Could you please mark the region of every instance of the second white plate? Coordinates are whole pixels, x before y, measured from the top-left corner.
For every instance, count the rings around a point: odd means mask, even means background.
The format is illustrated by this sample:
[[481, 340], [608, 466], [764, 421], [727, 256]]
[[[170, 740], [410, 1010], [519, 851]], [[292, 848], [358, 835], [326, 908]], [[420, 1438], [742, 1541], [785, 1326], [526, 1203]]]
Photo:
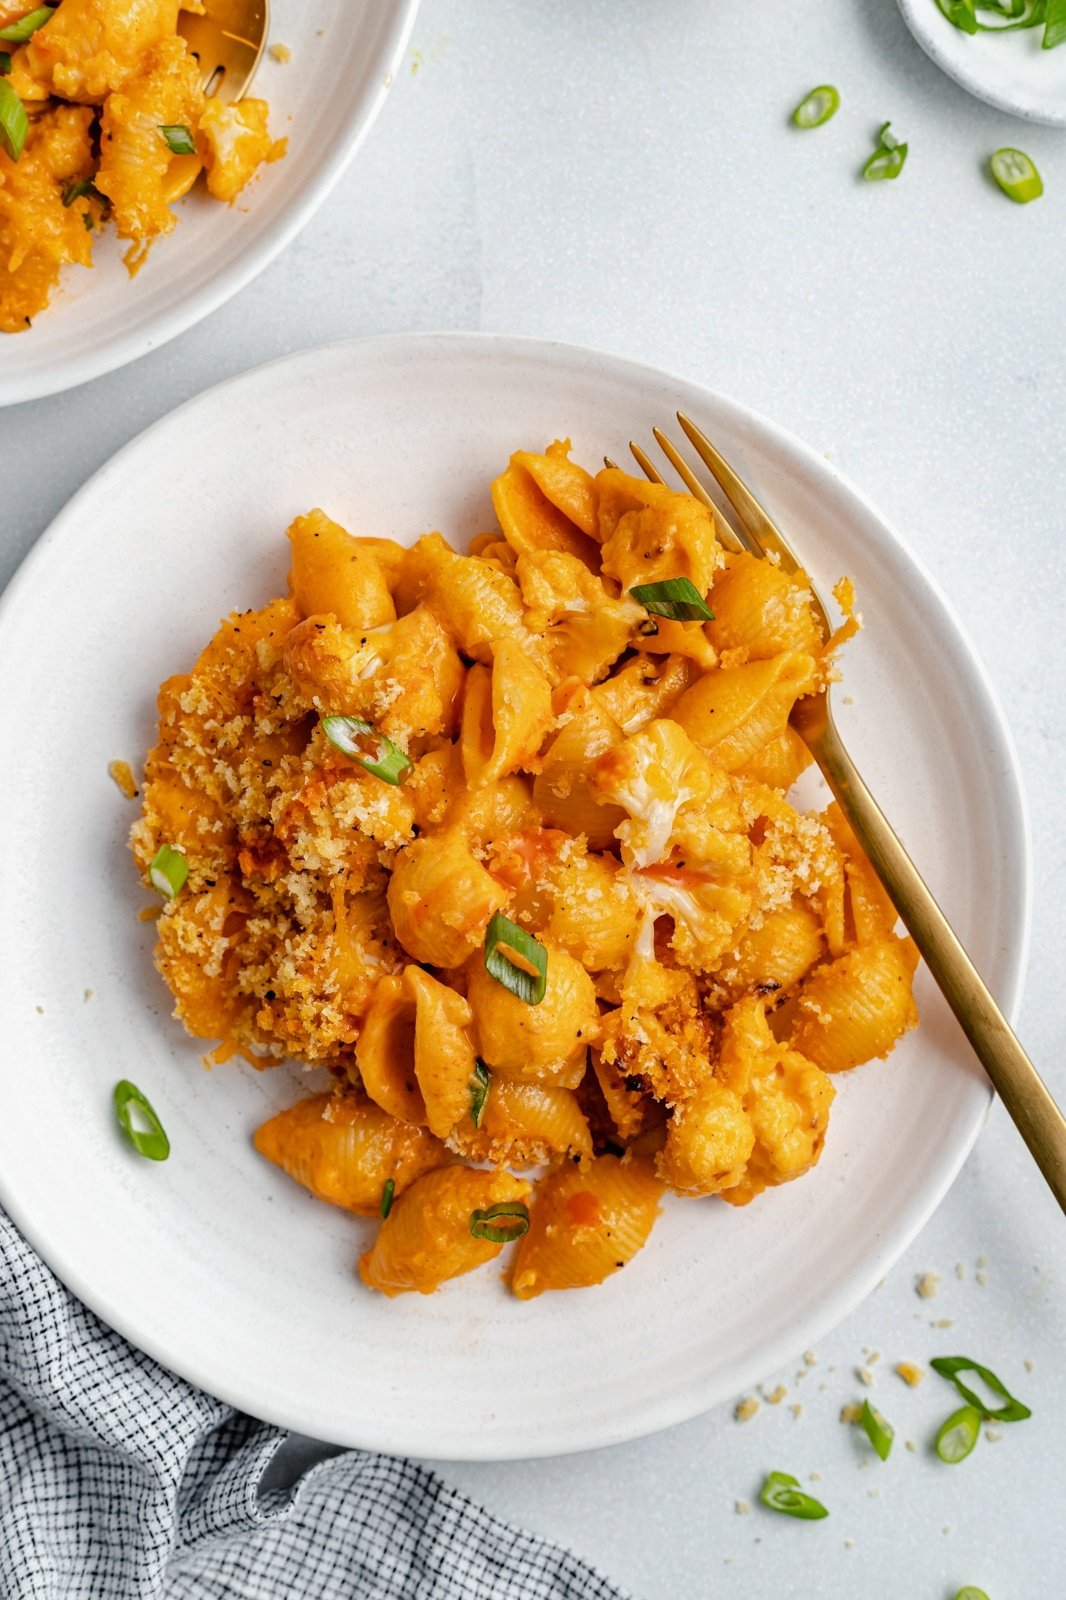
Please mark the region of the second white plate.
[[[153, 735], [155, 686], [191, 662], [225, 610], [259, 604], [285, 587], [288, 520], [317, 503], [354, 531], [408, 540], [435, 526], [459, 545], [493, 523], [488, 484], [514, 450], [571, 434], [577, 458], [594, 467], [684, 408], [766, 497], [824, 589], [844, 572], [855, 578], [867, 626], [847, 651], [838, 715], [861, 766], [1002, 1002], [1015, 1006], [1026, 947], [1028, 862], [1024, 811], [1010, 741], [981, 669], [944, 600], [880, 516], [815, 452], [730, 400], [681, 379], [596, 352], [489, 336], [413, 336], [339, 345], [284, 359], [204, 394], [131, 443], [80, 492], [36, 547], [0, 606], [0, 746], [9, 754], [0, 805], [0, 1199], [48, 1262], [105, 1319], [175, 1371], [248, 1411], [322, 1439], [438, 1458], [530, 1457], [604, 1445], [680, 1421], [762, 1378], [824, 1334], [883, 1276], [951, 1184], [987, 1113], [990, 1089], [924, 972], [917, 983], [922, 1024], [889, 1059], [841, 1078], [824, 1157], [814, 1173], [737, 1211], [720, 1202], [670, 1201], [642, 1255], [602, 1287], [516, 1303], [493, 1270], [458, 1280], [431, 1296], [386, 1301], [361, 1287], [353, 1267], [372, 1227], [313, 1201], [252, 1150], [252, 1129], [297, 1092], [288, 1068], [260, 1073], [238, 1063], [204, 1073], [200, 1046], [171, 1019], [125, 838], [135, 812], [106, 775], [114, 757], [138, 763]], [[111, 1087], [126, 1076], [147, 1091], [173, 1141], [171, 1159], [159, 1167], [134, 1157], [113, 1126]]]

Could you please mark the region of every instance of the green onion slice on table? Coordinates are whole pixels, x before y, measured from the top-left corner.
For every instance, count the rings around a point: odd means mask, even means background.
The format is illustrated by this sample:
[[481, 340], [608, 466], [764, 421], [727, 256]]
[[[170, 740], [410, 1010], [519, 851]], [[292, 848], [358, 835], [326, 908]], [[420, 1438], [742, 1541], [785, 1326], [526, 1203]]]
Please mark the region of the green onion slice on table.
[[835, 115], [841, 104], [840, 93], [834, 85], [820, 85], [811, 91], [793, 111], [791, 119], [795, 126], [802, 129], [812, 129], [823, 125]]
[[990, 1600], [986, 1592], [973, 1586], [966, 1586], [957, 1593], [955, 1600]]
[[1000, 189], [1016, 203], [1025, 204], [1040, 197], [1044, 191], [1041, 177], [1031, 158], [1020, 150], [1009, 146], [996, 150], [990, 159], [990, 168], [993, 176]]
[[167, 844], [163, 844], [158, 851], [149, 866], [149, 875], [152, 885], [167, 898], [173, 898], [181, 891], [188, 877], [189, 870], [187, 861], [183, 853]]
[[863, 178], [868, 181], [894, 180], [898, 177], [904, 166], [908, 152], [908, 144], [900, 142], [891, 131], [891, 123], [885, 122], [879, 130], [877, 148], [864, 164], [862, 171]]
[[490, 1076], [488, 1067], [481, 1059], [477, 1058], [470, 1084], [471, 1118], [475, 1128], [479, 1129], [490, 1088]]
[[936, 1455], [947, 1464], [956, 1464], [966, 1458], [977, 1444], [983, 1419], [981, 1412], [975, 1406], [965, 1405], [946, 1419], [938, 1431], [935, 1442]]
[[[115, 1109], [120, 1126], [131, 1144], [142, 1156], [155, 1161], [166, 1160], [170, 1152], [170, 1143], [157, 1114], [142, 1091], [129, 1080], [122, 1080], [115, 1087], [113, 1095]], [[135, 1127], [132, 1120], [135, 1115], [148, 1127]]]
[[829, 1516], [827, 1508], [816, 1499], [802, 1491], [796, 1478], [782, 1472], [770, 1472], [765, 1479], [759, 1497], [762, 1504], [772, 1510], [803, 1520], [818, 1520]]
[[14, 161], [18, 161], [24, 147], [28, 131], [28, 118], [23, 103], [4, 76], [0, 76], [0, 148]]
[[[969, 1405], [976, 1408], [984, 1417], [1000, 1422], [1012, 1422], [1024, 1420], [1031, 1416], [1031, 1410], [1013, 1397], [995, 1373], [969, 1358], [962, 1356], [933, 1358], [930, 1365], [942, 1376], [953, 1382], [963, 1400]], [[974, 1372], [997, 1395], [1003, 1399], [1004, 1405], [995, 1408], [989, 1407], [986, 1402], [964, 1384], [958, 1374], [964, 1372]]]
[[882, 1461], [887, 1460], [891, 1450], [894, 1438], [894, 1430], [881, 1413], [871, 1406], [869, 1400], [864, 1400], [860, 1417], [860, 1422], [876, 1453]]
[[694, 620], [705, 621], [714, 620], [714, 615], [694, 584], [688, 578], [680, 577], [652, 584], [635, 586], [629, 592], [650, 614], [674, 620]]
[[400, 785], [413, 766], [411, 759], [393, 742], [376, 731], [370, 724], [351, 716], [329, 715], [321, 718], [321, 727], [332, 745], [379, 779], [393, 785]]
[[390, 1177], [385, 1182], [379, 1208], [382, 1220], [386, 1220], [392, 1207], [395, 1190], [395, 1180]]
[[484, 965], [489, 974], [518, 998], [531, 1005], [538, 1005], [545, 996], [547, 984], [547, 950], [529, 933], [501, 913], [495, 913], [487, 926], [484, 955]]
[[176, 155], [196, 155], [196, 149], [195, 141], [189, 127], [183, 124], [175, 125], [159, 125], [159, 130], [172, 153]]
[[30, 11], [16, 22], [0, 29], [0, 41], [21, 44], [27, 42], [36, 31], [51, 19], [54, 14], [53, 8], [45, 6]]
[[513, 1242], [528, 1232], [530, 1224], [528, 1208], [521, 1202], [505, 1202], [471, 1212], [469, 1227], [471, 1235], [478, 1239], [500, 1244]]

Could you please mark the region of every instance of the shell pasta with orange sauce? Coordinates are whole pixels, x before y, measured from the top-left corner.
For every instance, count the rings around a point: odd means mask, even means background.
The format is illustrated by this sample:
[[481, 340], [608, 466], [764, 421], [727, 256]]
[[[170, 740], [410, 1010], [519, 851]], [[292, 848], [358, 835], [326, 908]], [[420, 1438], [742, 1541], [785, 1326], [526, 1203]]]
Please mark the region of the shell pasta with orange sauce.
[[428, 1291], [509, 1253], [506, 1276], [517, 1298], [600, 1283], [635, 1259], [654, 1227], [664, 1192], [743, 1205], [812, 1169], [823, 1150], [837, 1073], [886, 1054], [916, 1019], [911, 987], [918, 955], [838, 808], [805, 814], [786, 795], [810, 759], [789, 721], [795, 703], [836, 676], [835, 648], [857, 622], [824, 639], [804, 576], [720, 547], [712, 514], [692, 497], [609, 468], [591, 476], [559, 441], [542, 453], [518, 451], [491, 487], [499, 527], [475, 537], [465, 555], [435, 532], [405, 548], [383, 537], [356, 537], [316, 509], [291, 524], [288, 592], [261, 609], [227, 616], [191, 670], [164, 682], [132, 850], [144, 881], [165, 889], [155, 959], [187, 1030], [214, 1043], [212, 1063], [239, 1054], [266, 1068], [287, 1059], [330, 1070], [332, 1088], [302, 1097], [257, 1130], [256, 1149], [321, 1201], [381, 1220], [358, 1268], [364, 1284], [386, 1295]]

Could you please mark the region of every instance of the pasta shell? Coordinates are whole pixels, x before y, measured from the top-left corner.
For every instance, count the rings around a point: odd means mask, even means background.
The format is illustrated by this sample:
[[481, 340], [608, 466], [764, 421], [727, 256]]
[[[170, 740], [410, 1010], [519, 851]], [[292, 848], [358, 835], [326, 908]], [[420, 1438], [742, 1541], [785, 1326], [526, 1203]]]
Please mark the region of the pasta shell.
[[649, 1158], [603, 1156], [581, 1167], [566, 1167], [548, 1175], [537, 1183], [529, 1231], [519, 1243], [511, 1279], [512, 1292], [520, 1299], [532, 1299], [547, 1290], [578, 1288], [599, 1283], [629, 1263], [646, 1242], [659, 1211], [662, 1188]]
[[470, 1234], [471, 1213], [503, 1203], [526, 1201], [531, 1186], [505, 1172], [491, 1172], [449, 1165], [422, 1176], [395, 1202], [371, 1249], [359, 1260], [359, 1274], [366, 1285], [391, 1297], [410, 1291], [429, 1294], [445, 1281], [470, 1272], [495, 1258], [503, 1246]]

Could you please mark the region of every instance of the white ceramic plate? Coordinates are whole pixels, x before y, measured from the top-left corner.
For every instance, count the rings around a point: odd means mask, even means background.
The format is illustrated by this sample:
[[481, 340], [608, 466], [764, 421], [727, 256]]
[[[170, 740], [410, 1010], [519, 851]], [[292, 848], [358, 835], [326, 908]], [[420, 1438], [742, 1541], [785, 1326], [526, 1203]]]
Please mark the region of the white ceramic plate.
[[50, 307], [24, 333], [0, 336], [0, 407], [65, 390], [117, 368], [167, 342], [211, 313], [262, 271], [314, 214], [345, 169], [382, 106], [405, 51], [419, 0], [344, 0], [343, 4], [316, 6], [301, 0], [272, 0], [270, 38], [291, 48], [291, 61], [282, 65], [265, 56], [251, 91], [270, 100], [272, 133], [290, 140], [286, 158], [263, 169], [230, 208], [197, 191], [178, 204], [179, 224], [168, 238], [158, 240], [141, 272], [131, 281], [122, 260], [124, 246], [110, 230], [96, 241], [93, 269], [66, 268]]
[[[0, 745], [7, 753], [0, 828], [0, 963], [4, 1049], [0, 1063], [0, 1198], [62, 1279], [109, 1322], [169, 1367], [250, 1412], [326, 1440], [441, 1458], [529, 1457], [603, 1445], [676, 1423], [762, 1378], [831, 1328], [885, 1273], [947, 1190], [988, 1112], [990, 1089], [925, 975], [917, 984], [923, 1024], [890, 1058], [840, 1080], [825, 1157], [813, 1174], [742, 1209], [671, 1199], [644, 1253], [603, 1287], [515, 1302], [492, 1269], [453, 1282], [434, 1295], [388, 1301], [363, 1289], [352, 1269], [374, 1226], [317, 1203], [254, 1153], [249, 1136], [265, 1115], [294, 1099], [294, 1074], [231, 1065], [205, 1073], [151, 965], [152, 932], [124, 842], [136, 806], [122, 799], [105, 770], [112, 757], [137, 762], [152, 737], [155, 686], [190, 663], [224, 611], [261, 603], [285, 585], [288, 520], [317, 502], [355, 532], [408, 540], [437, 527], [458, 543], [493, 524], [488, 485], [513, 450], [571, 434], [578, 458], [593, 466], [683, 407], [701, 422], [780, 515], [820, 584], [854, 576], [868, 625], [848, 652], [840, 718], [862, 766], [1003, 1003], [1015, 1006], [1026, 949], [1028, 875], [1026, 821], [1011, 744], [983, 672], [945, 602], [881, 517], [816, 453], [731, 401], [680, 379], [597, 352], [503, 338], [442, 335], [365, 340], [291, 356], [207, 392], [133, 441], [79, 493], [38, 544], [0, 605]], [[115, 1132], [109, 1092], [125, 1076], [148, 1092], [173, 1140], [172, 1158], [158, 1167], [135, 1157]]]
[[912, 34], [932, 60], [960, 85], [984, 101], [1023, 119], [1051, 125], [1066, 126], [1066, 44], [1046, 52], [1042, 48], [1043, 28], [1009, 31], [1002, 38], [994, 33], [965, 34], [946, 19], [934, 0], [898, 0], [899, 7]]

